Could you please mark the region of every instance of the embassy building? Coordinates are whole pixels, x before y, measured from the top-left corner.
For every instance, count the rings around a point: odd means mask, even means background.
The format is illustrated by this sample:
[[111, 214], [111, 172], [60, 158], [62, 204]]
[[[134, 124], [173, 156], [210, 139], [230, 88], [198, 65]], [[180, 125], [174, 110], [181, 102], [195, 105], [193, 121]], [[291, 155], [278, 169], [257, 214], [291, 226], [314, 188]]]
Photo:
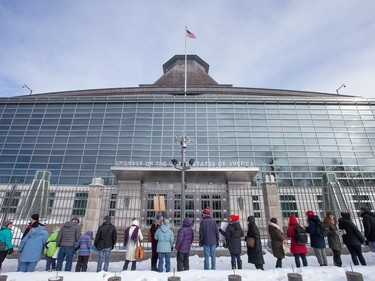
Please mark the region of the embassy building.
[[322, 217], [327, 210], [348, 211], [357, 219], [360, 206], [375, 207], [375, 99], [315, 92], [234, 87], [230, 85], [217, 83], [209, 74], [209, 65], [196, 55], [187, 55], [187, 72], [185, 72], [185, 55], [176, 55], [163, 65], [163, 74], [156, 82], [132, 88], [99, 89], [49, 93], [4, 98], [0, 98], [0, 180], [1, 220], [12, 219], [22, 228], [32, 212], [39, 212], [44, 219], [51, 223], [62, 223], [74, 216], [79, 217], [85, 228], [95, 230], [105, 215], [111, 214], [113, 223], [120, 229], [128, 226], [132, 218], [139, 218], [142, 227], [148, 227], [157, 213], [163, 213], [176, 227], [181, 225], [181, 217], [190, 216], [198, 229], [203, 208], [210, 207], [212, 216], [220, 223], [233, 213], [240, 215], [242, 226], [246, 228], [246, 217], [254, 214], [260, 227], [265, 230], [269, 218], [276, 215], [284, 226], [293, 212], [303, 225], [306, 210], [313, 210]]

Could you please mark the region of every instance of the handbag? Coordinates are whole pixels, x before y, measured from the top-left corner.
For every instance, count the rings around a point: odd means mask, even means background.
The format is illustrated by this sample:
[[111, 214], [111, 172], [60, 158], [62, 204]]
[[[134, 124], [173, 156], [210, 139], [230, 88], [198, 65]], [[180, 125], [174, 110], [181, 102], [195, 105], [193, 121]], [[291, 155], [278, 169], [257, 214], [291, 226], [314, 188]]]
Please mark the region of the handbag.
[[282, 244], [283, 246], [283, 250], [285, 254], [286, 255], [290, 255], [291, 253], [290, 249], [288, 245], [289, 244], [284, 243]]
[[256, 247], [255, 246], [255, 238], [253, 237], [247, 237], [247, 247], [252, 248]]
[[0, 251], [4, 251], [6, 246], [6, 243], [4, 242], [0, 242]]
[[135, 259], [138, 260], [144, 259], [144, 248], [141, 244], [140, 242], [139, 244], [137, 243], [135, 251]]

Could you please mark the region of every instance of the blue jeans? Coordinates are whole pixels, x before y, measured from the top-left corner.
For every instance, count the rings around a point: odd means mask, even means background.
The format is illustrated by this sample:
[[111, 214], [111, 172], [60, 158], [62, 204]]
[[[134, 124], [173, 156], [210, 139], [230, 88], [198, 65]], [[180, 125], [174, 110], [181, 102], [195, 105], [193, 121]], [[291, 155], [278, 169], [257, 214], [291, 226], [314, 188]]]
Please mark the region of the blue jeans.
[[371, 249], [372, 252], [375, 252], [375, 242], [373, 242], [369, 241], [369, 245]]
[[37, 262], [19, 262], [18, 266], [18, 270], [22, 272], [34, 272], [35, 268], [37, 264]]
[[101, 271], [102, 269], [103, 257], [104, 255], [104, 266], [103, 270], [106, 271], [108, 271], [110, 258], [111, 250], [113, 248], [105, 248], [98, 251], [99, 258], [98, 256], [97, 272]]
[[165, 257], [165, 262], [166, 272], [170, 272], [170, 268], [171, 264], [170, 262], [171, 254], [170, 252], [162, 253], [159, 252], [158, 255], [158, 268], [159, 272], [163, 272], [163, 261]]
[[61, 246], [58, 254], [57, 261], [56, 270], [58, 271], [62, 271], [62, 266], [64, 259], [66, 259], [65, 270], [66, 271], [71, 271], [74, 253], [74, 247], [72, 246]]
[[209, 270], [209, 257], [211, 257], [211, 269], [214, 270], [216, 269], [216, 244], [205, 244], [203, 245], [204, 257], [204, 270]]

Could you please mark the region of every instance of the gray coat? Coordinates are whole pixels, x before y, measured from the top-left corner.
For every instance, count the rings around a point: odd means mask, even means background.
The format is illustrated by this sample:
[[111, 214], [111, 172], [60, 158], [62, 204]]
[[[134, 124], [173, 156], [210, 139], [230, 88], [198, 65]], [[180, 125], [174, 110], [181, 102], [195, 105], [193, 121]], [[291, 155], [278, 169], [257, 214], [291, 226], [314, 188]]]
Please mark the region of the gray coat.
[[81, 233], [81, 228], [75, 220], [71, 220], [73, 221], [66, 222], [61, 229], [58, 235], [56, 243], [57, 247], [64, 246], [69, 247], [73, 247], [78, 240], [80, 239]]

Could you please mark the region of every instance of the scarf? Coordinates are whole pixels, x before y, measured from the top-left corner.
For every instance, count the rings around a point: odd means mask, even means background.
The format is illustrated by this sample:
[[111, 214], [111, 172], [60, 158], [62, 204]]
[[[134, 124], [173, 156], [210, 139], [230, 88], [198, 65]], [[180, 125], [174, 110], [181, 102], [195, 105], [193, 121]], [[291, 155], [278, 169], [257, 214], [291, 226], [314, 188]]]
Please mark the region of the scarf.
[[135, 227], [134, 231], [133, 231], [131, 236], [130, 239], [135, 243], [136, 243], [138, 236], [139, 227], [135, 225], [133, 225], [131, 226], [125, 229], [124, 234], [124, 247], [126, 247], [129, 241], [129, 236], [130, 228], [133, 226]]

